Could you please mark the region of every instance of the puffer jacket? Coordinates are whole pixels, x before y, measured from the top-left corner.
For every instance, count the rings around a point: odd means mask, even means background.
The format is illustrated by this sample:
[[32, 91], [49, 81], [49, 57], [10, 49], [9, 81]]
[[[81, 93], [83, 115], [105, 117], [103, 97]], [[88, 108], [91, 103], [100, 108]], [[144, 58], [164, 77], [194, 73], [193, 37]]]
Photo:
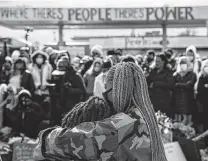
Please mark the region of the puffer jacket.
[[134, 108], [128, 115], [124, 113], [119, 113], [108, 118], [102, 121], [92, 122], [86, 122], [79, 125], [71, 129], [58, 127], [45, 130], [40, 133], [40, 140], [34, 151], [34, 159], [37, 160], [49, 159], [68, 160], [103, 161], [152, 161], [152, 155], [150, 143], [149, 130], [139, 110]]

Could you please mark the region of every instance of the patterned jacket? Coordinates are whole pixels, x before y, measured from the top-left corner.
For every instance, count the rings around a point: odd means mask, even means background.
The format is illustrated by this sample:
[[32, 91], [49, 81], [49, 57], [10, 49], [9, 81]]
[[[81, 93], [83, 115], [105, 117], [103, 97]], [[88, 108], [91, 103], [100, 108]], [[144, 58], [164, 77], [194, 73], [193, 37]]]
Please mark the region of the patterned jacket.
[[37, 160], [49, 159], [68, 160], [100, 161], [151, 161], [152, 157], [150, 145], [149, 131], [141, 114], [138, 109], [133, 109], [129, 115], [123, 113], [119, 113], [113, 116], [102, 121], [92, 122], [86, 122], [81, 124], [77, 126], [72, 129], [62, 128], [61, 127], [48, 129], [41, 132], [40, 137], [39, 143], [34, 151], [34, 159]]

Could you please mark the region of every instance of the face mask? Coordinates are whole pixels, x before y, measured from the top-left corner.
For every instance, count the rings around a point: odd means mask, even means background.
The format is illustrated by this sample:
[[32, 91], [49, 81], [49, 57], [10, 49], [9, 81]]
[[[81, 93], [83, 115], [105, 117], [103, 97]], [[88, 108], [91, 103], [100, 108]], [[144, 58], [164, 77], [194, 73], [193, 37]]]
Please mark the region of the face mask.
[[204, 72], [208, 74], [208, 67], [205, 67], [204, 70]]
[[193, 56], [189, 56], [190, 63], [191, 62], [195, 61], [194, 60], [194, 57]]
[[94, 67], [94, 71], [97, 72], [101, 71], [100, 70], [100, 68], [98, 67]]
[[149, 62], [153, 61], [153, 59], [149, 57], [147, 59], [148, 63]]
[[187, 71], [188, 69], [188, 65], [186, 64], [182, 64], [180, 65], [181, 71]]
[[36, 58], [36, 63], [40, 65], [43, 64], [43, 58]]
[[171, 58], [171, 55], [170, 54], [166, 54], [166, 58], [169, 59]]

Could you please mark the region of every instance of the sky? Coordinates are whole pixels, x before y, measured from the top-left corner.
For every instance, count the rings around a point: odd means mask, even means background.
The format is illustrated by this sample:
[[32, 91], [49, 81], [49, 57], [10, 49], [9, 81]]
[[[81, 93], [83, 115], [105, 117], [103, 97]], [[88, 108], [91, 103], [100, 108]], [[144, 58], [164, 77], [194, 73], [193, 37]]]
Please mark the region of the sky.
[[[170, 6], [168, 7], [177, 6], [208, 6], [208, 0], [46, 0], [48, 1], [40, 0], [23, 0], [19, 1], [15, 0], [10, 1], [0, 0], [0, 7], [16, 7], [20, 6], [35, 7], [58, 7], [62, 8], [67, 7], [67, 8], [74, 7], [91, 7], [91, 8], [95, 7], [108, 8], [112, 7], [119, 8], [126, 7], [124, 8], [143, 7], [153, 7]], [[82, 36], [109, 35], [113, 34], [114, 35], [129, 35], [131, 31], [129, 28], [124, 30], [86, 30], [68, 30], [64, 31], [64, 40], [69, 41], [71, 37], [78, 36]], [[39, 41], [42, 43], [49, 42], [53, 42], [58, 40], [58, 30], [37, 30], [33, 29], [35, 30], [30, 34], [30, 41]], [[11, 36], [19, 38], [24, 38], [25, 30], [11, 30], [7, 28], [0, 26], [0, 36]], [[183, 29], [169, 29], [168, 34], [174, 36], [185, 30]], [[196, 29], [196, 33], [199, 35], [206, 35], [207, 32], [206, 29], [200, 29]], [[151, 31], [153, 29], [145, 30], [136, 30], [136, 34], [143, 34], [147, 31]], [[158, 28], [154, 30], [159, 30]]]

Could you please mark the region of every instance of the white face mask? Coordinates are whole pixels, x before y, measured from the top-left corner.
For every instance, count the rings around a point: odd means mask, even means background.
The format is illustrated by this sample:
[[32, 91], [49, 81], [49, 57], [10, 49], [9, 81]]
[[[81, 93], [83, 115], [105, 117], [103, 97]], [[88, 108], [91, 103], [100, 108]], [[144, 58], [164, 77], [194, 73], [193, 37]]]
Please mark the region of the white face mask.
[[208, 74], [208, 66], [204, 68], [204, 72]]
[[43, 64], [43, 58], [36, 58], [36, 63], [40, 65]]
[[181, 64], [180, 67], [181, 71], [187, 71], [188, 69], [188, 65], [186, 64]]

